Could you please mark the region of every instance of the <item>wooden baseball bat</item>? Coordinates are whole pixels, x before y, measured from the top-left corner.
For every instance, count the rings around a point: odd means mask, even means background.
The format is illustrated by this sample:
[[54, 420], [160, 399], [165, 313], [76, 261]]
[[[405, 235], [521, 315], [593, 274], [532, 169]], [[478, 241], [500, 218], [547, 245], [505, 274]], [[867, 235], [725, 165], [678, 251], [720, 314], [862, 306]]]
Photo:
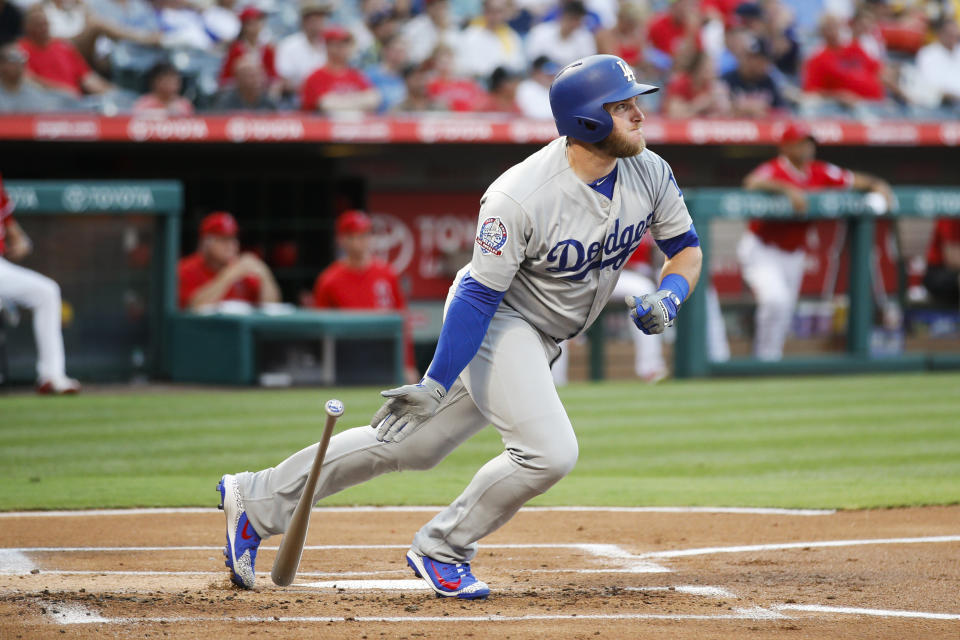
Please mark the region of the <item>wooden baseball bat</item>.
[[302, 493], [280, 545], [271, 572], [271, 578], [276, 585], [287, 586], [293, 582], [300, 562], [314, 502], [313, 497], [315, 492], [319, 474], [336, 421], [344, 412], [343, 403], [338, 400], [332, 399], [326, 402], [325, 407], [327, 416], [323, 433], [317, 452]]

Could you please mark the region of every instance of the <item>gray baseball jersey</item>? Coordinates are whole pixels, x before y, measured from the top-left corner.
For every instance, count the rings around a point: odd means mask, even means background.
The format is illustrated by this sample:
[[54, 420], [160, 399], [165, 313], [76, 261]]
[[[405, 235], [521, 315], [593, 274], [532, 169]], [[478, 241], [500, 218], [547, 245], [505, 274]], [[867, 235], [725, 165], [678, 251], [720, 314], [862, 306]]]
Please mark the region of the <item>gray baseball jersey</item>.
[[592, 324], [613, 292], [620, 270], [640, 243], [644, 233], [649, 229], [655, 239], [670, 239], [689, 231], [692, 221], [668, 163], [649, 149], [634, 157], [620, 159], [612, 200], [598, 193], [577, 177], [566, 158], [566, 137], [561, 137], [507, 171], [488, 188], [481, 201], [477, 239], [471, 263], [465, 268], [475, 280], [495, 290], [507, 292], [503, 301], [546, 335], [560, 340], [575, 336]]

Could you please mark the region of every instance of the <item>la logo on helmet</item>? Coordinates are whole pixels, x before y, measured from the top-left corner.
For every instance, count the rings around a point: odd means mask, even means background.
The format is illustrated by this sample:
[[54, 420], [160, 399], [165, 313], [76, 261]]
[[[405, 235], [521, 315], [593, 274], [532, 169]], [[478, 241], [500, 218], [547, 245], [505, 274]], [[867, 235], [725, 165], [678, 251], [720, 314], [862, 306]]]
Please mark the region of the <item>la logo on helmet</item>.
[[635, 74], [631, 67], [630, 67], [622, 60], [617, 59], [617, 63], [621, 69], [627, 81], [632, 82], [636, 82]]

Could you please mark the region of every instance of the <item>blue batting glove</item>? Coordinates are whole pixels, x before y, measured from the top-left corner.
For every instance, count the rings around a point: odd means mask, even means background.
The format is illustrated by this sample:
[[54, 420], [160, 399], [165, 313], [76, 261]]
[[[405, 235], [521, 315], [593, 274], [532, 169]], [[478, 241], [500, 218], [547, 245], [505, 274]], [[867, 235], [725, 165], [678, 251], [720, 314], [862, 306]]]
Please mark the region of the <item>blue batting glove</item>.
[[670, 290], [661, 289], [654, 293], [638, 297], [634, 296], [626, 296], [626, 303], [631, 308], [630, 317], [639, 330], [648, 335], [661, 334], [667, 327], [672, 325], [681, 303], [679, 296]]

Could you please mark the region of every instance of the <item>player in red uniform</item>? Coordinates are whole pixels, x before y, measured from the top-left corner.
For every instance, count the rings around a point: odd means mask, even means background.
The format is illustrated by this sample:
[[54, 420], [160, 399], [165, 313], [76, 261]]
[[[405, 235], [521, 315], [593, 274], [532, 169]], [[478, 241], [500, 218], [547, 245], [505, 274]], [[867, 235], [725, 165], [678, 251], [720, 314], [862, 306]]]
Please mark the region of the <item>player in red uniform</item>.
[[[752, 220], [737, 249], [743, 277], [757, 299], [754, 354], [762, 360], [779, 360], [782, 356], [783, 346], [791, 321], [803, 278], [806, 237], [809, 223], [805, 221], [786, 221]], [[744, 188], [785, 195], [791, 200], [796, 217], [802, 217], [808, 208], [806, 192], [827, 189], [853, 189], [876, 192], [884, 198], [887, 210], [893, 206], [893, 192], [885, 181], [869, 175], [855, 172], [815, 159], [816, 141], [808, 127], [800, 122], [788, 124], [780, 138], [780, 155], [756, 168], [743, 181]]]
[[227, 300], [241, 300], [253, 305], [280, 301], [279, 287], [269, 269], [261, 260], [251, 253], [240, 254], [237, 238], [238, 226], [232, 215], [226, 212], [214, 212], [205, 217], [200, 226], [200, 240], [197, 252], [181, 259], [178, 266], [179, 292], [179, 306], [184, 309], [195, 309]]
[[79, 381], [67, 377], [65, 371], [65, 357], [61, 326], [61, 295], [59, 286], [51, 279], [34, 271], [16, 265], [11, 262], [23, 259], [32, 251], [32, 242], [13, 217], [14, 204], [5, 191], [0, 176], [0, 303], [20, 306], [30, 309], [33, 315], [33, 327], [38, 356], [37, 361], [37, 392], [44, 394], [76, 394], [80, 389]]
[[[340, 215], [336, 222], [337, 242], [344, 256], [326, 268], [317, 278], [314, 288], [314, 306], [320, 308], [393, 310], [406, 314], [407, 306], [396, 274], [390, 265], [375, 259], [372, 254], [371, 239], [372, 222], [364, 212], [352, 210]], [[408, 382], [415, 383], [420, 379], [416, 366], [409, 323], [405, 329], [405, 369]]]
[[927, 268], [924, 279], [924, 284], [933, 299], [943, 304], [956, 306], [960, 301], [960, 219], [939, 219], [936, 224], [926, 258]]

